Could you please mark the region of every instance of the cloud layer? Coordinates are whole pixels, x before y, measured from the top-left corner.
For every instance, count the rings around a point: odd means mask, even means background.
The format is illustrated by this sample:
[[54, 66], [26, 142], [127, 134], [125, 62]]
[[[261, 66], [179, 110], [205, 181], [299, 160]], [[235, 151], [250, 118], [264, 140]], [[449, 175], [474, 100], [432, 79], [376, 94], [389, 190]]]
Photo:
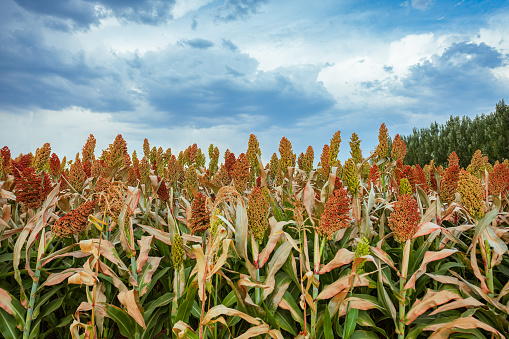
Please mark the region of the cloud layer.
[[[0, 117], [9, 130], [0, 135], [0, 146], [9, 145], [14, 153], [33, 151], [47, 140], [67, 156], [79, 150], [90, 133], [94, 133], [105, 148], [119, 132], [127, 139], [130, 149], [140, 149], [144, 137], [159, 146], [181, 149], [196, 141], [205, 150], [210, 142], [239, 153], [246, 150], [249, 133], [258, 135], [265, 160], [275, 151], [282, 136], [290, 138], [297, 153], [312, 145], [317, 155], [337, 129], [343, 132], [341, 159], [349, 157], [347, 140], [352, 132], [360, 134], [365, 155], [374, 148], [380, 123], [388, 124], [391, 135], [409, 133], [413, 127], [423, 127], [436, 120], [442, 122], [452, 115], [488, 113], [509, 90], [508, 44], [503, 38], [509, 31], [503, 19], [509, 11], [503, 2], [491, 2], [479, 14], [462, 2], [456, 6], [430, 1], [412, 1], [397, 5], [384, 4], [375, 9], [361, 2], [325, 2], [310, 8], [306, 1], [282, 2], [243, 0], [207, 1], [171, 1], [65, 0], [57, 1], [9, 0], [0, 4]], [[392, 18], [391, 24], [376, 18]]]

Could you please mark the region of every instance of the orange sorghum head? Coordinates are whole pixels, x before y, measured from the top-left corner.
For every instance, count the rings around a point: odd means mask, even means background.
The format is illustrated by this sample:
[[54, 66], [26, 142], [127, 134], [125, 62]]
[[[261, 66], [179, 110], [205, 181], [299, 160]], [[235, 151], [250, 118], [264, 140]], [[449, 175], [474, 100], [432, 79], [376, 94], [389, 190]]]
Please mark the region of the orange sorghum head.
[[415, 182], [415, 184], [419, 186], [426, 192], [428, 191], [428, 187], [425, 173], [421, 166], [418, 163], [413, 170], [414, 170], [414, 174], [413, 175]]
[[11, 153], [8, 147], [4, 145], [4, 147], [0, 149], [0, 160], [2, 163], [2, 169], [5, 175], [7, 175], [11, 173]]
[[407, 147], [405, 143], [401, 138], [399, 134], [396, 134], [396, 135], [392, 144], [391, 154], [391, 158], [394, 160], [403, 160], [407, 152]]
[[94, 158], [94, 152], [96, 144], [96, 140], [92, 133], [90, 134], [85, 144], [82, 149], [82, 157], [84, 162], [93, 160]]
[[375, 164], [372, 165], [370, 169], [368, 183], [369, 181], [370, 188], [374, 186], [377, 186], [379, 182], [379, 178], [380, 174], [378, 168], [379, 167]]
[[242, 193], [246, 189], [246, 185], [249, 177], [250, 172], [249, 171], [250, 167], [247, 159], [245, 154], [241, 153], [235, 163], [232, 175], [233, 181], [234, 179], [234, 184], [237, 190]]
[[280, 164], [280, 168], [285, 174], [286, 172], [288, 167], [294, 167], [295, 165], [296, 160], [296, 156], [293, 152], [291, 143], [286, 137], [282, 137], [279, 147], [279, 152], [281, 157]]
[[388, 220], [389, 222], [389, 226], [394, 233], [395, 239], [399, 242], [404, 242], [409, 239], [411, 239], [416, 232], [421, 218], [417, 201], [409, 194], [402, 194], [395, 203], [394, 201], [393, 211], [390, 215]]
[[379, 130], [379, 135], [378, 140], [379, 138], [379, 143], [376, 150], [376, 154], [378, 159], [383, 158], [388, 156], [388, 137], [389, 139], [388, 131], [386, 127], [385, 123], [382, 123]]
[[478, 220], [484, 216], [484, 206], [483, 202], [484, 198], [484, 191], [481, 183], [479, 179], [470, 173], [465, 170], [460, 170], [457, 190], [461, 197], [463, 206], [467, 209], [470, 215]]
[[210, 214], [206, 206], [206, 197], [202, 192], [198, 192], [194, 197], [192, 204], [191, 211], [191, 218], [189, 224], [189, 229], [191, 230], [191, 234], [194, 234], [198, 232], [202, 232], [209, 228], [210, 224]]
[[506, 195], [509, 188], [509, 168], [504, 163], [500, 163], [495, 165], [493, 171], [489, 175], [489, 194], [495, 196], [499, 196], [497, 195], [502, 194]]
[[455, 165], [459, 165], [459, 158], [456, 153], [457, 152], [453, 152], [455, 151], [451, 152], [448, 158], [448, 167], [451, 167]]
[[70, 185], [79, 193], [81, 193], [83, 189], [83, 185], [87, 177], [80, 159], [79, 158], [79, 153], [78, 153], [75, 161], [71, 166], [69, 172], [68, 180]]
[[[458, 184], [460, 169], [459, 164], [454, 164], [456, 165], [451, 165], [443, 172], [440, 184], [440, 199], [444, 202], [451, 203], [454, 199]], [[451, 162], [449, 160], [449, 165]], [[455, 163], [454, 160], [452, 163]]]
[[330, 162], [330, 155], [329, 157], [330, 151], [330, 146], [328, 145], [324, 145], [320, 159], [321, 169], [321, 174], [325, 181], [326, 180], [327, 180], [329, 176], [330, 170], [330, 165], [329, 160]]
[[93, 213], [95, 206], [95, 202], [94, 200], [88, 201], [79, 206], [78, 208], [59, 218], [54, 224], [51, 229], [53, 235], [60, 238], [78, 234], [85, 229], [88, 223], [88, 217]]
[[51, 158], [50, 156], [49, 164], [50, 174], [54, 177], [58, 177], [60, 174], [60, 161], [58, 157], [55, 153], [52, 153]]
[[[26, 207], [36, 209], [40, 207], [51, 190], [52, 187], [49, 175], [45, 171], [44, 175], [38, 175], [32, 166], [28, 166], [23, 169], [21, 173], [17, 170], [19, 176], [16, 180], [16, 188], [17, 192], [16, 197], [16, 201], [21, 203]], [[13, 166], [15, 166], [15, 162], [13, 162]]]
[[333, 193], [328, 200], [321, 215], [319, 224], [315, 231], [320, 235], [329, 238], [330, 240], [335, 232], [343, 228], [349, 227], [351, 219], [350, 212], [350, 200], [346, 191], [343, 187], [339, 186], [335, 188]]

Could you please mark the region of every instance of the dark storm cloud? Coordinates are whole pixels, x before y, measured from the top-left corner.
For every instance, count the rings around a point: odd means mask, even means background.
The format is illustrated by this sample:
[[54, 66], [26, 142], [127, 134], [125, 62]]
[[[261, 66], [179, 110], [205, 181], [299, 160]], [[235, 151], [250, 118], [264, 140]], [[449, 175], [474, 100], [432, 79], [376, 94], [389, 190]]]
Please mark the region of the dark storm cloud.
[[128, 22], [134, 22], [155, 25], [166, 22], [172, 18], [171, 14], [171, 10], [175, 4], [175, 0], [99, 0], [95, 1], [85, 0], [15, 0], [18, 5], [33, 13], [44, 16], [43, 20], [48, 27], [61, 30], [87, 29], [94, 25], [98, 25], [100, 20], [110, 15], [114, 16], [121, 21]]
[[234, 21], [240, 19], [244, 19], [252, 15], [257, 13], [262, 5], [266, 3], [269, 0], [225, 0], [224, 4], [218, 9], [216, 16], [216, 20], [221, 21], [227, 22]]
[[177, 43], [181, 46], [188, 46], [193, 48], [202, 49], [206, 49], [211, 47], [214, 46], [214, 43], [208, 40], [199, 38], [194, 38], [196, 39], [187, 39], [181, 40]]
[[114, 69], [109, 69], [104, 66], [90, 65], [84, 52], [71, 53], [46, 46], [42, 43], [42, 38], [35, 33], [23, 31], [13, 31], [0, 33], [0, 42], [4, 47], [0, 55], [0, 107], [5, 108], [15, 107], [22, 108], [37, 107], [58, 110], [71, 106], [78, 106], [87, 107], [97, 111], [118, 111], [132, 109], [131, 103], [125, 97], [129, 94], [122, 89], [121, 73]]
[[[411, 107], [404, 105], [399, 108], [415, 112], [441, 114], [448, 116], [452, 114], [457, 115], [476, 113], [482, 113], [478, 110], [486, 108], [486, 102], [495, 103], [507, 95], [507, 87], [496, 78], [492, 70], [507, 63], [507, 56], [502, 54], [494, 48], [483, 43], [478, 44], [466, 42], [452, 44], [442, 55], [433, 55], [430, 60], [414, 65], [409, 68], [410, 73], [406, 76], [399, 78], [391, 75], [386, 78], [361, 83], [362, 88], [366, 91], [366, 95], [377, 93], [385, 93], [392, 96], [405, 97], [418, 104]], [[389, 70], [388, 66], [384, 66], [385, 71]]]
[[[440, 56], [434, 55], [431, 60], [411, 67], [409, 76], [402, 79], [402, 87], [399, 93], [409, 97], [417, 97], [426, 102], [429, 98], [428, 104], [433, 106], [453, 108], [457, 105], [471, 104], [475, 102], [499, 101], [505, 93], [505, 89], [493, 75], [492, 69], [503, 65], [504, 56], [493, 48], [483, 43], [479, 44], [462, 42], [453, 44]], [[462, 114], [460, 111], [455, 114]]]

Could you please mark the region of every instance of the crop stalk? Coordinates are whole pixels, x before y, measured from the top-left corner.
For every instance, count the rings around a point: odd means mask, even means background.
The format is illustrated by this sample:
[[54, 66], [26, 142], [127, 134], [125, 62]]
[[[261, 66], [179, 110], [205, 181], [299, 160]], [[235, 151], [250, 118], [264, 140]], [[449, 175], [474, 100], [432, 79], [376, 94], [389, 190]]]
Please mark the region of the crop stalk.
[[404, 320], [406, 312], [405, 306], [406, 302], [406, 290], [404, 289], [405, 283], [406, 285], [407, 276], [411, 246], [411, 241], [409, 238], [405, 243], [403, 250], [403, 258], [401, 270], [400, 283], [400, 287], [401, 299], [399, 302], [399, 328], [398, 339], [405, 339], [405, 325]]
[[[48, 247], [54, 238], [52, 237], [45, 246], [44, 251], [40, 256], [37, 262], [36, 267], [35, 275], [32, 282], [32, 286], [30, 295], [29, 304], [26, 317], [25, 326], [23, 330], [23, 339], [28, 339], [30, 334], [30, 330], [33, 319], [33, 314], [35, 303], [35, 299], [39, 281], [41, 273], [41, 269], [43, 265], [43, 261], [42, 258]], [[40, 241], [44, 241], [44, 227], [40, 234]]]

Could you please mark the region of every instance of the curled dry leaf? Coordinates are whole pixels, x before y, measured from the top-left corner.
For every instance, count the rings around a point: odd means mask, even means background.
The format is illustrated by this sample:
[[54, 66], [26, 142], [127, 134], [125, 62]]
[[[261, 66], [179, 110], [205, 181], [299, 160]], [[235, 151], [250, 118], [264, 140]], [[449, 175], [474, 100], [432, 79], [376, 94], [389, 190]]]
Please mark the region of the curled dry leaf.
[[[317, 298], [320, 300], [329, 299], [335, 296], [339, 293], [351, 287], [351, 275], [347, 275], [342, 277], [330, 285], [324, 288]], [[353, 283], [353, 287], [364, 286], [369, 286], [369, 280], [362, 276], [355, 276]]]
[[426, 273], [426, 268], [427, 264], [433, 261], [439, 260], [449, 256], [459, 251], [455, 249], [444, 249], [440, 251], [426, 251], [421, 265], [417, 271], [413, 274], [404, 287], [405, 290], [411, 288], [415, 288], [415, 284], [417, 279], [425, 273]]
[[450, 300], [461, 299], [459, 295], [453, 292], [447, 290], [443, 290], [438, 292], [430, 290], [428, 290], [424, 298], [420, 301], [416, 301], [405, 317], [405, 324], [409, 325], [411, 323], [419, 316], [425, 312], [429, 309], [443, 304], [449, 302]]
[[139, 253], [138, 257], [136, 261], [136, 265], [137, 271], [138, 273], [142, 271], [144, 265], [148, 258], [148, 253], [150, 252], [152, 243], [153, 243], [154, 238], [153, 234], [149, 236], [142, 236], [140, 241], [139, 239], [138, 241], [139, 247]]
[[121, 303], [126, 307], [128, 313], [142, 328], [146, 328], [145, 322], [138, 305], [139, 301], [138, 300], [138, 292], [134, 290], [130, 290], [128, 291], [122, 291], [118, 294], [118, 298]]
[[342, 249], [338, 250], [333, 260], [332, 260], [320, 269], [319, 274], [323, 274], [329, 272], [335, 268], [340, 267], [344, 265], [349, 264], [355, 259], [355, 253], [350, 251], [349, 250], [345, 248], [340, 248]]
[[448, 338], [454, 332], [459, 332], [458, 329], [471, 329], [480, 328], [487, 331], [497, 335], [500, 338], [505, 338], [501, 333], [492, 327], [484, 323], [473, 317], [456, 318], [450, 322], [433, 325], [424, 328], [424, 330], [429, 331], [436, 331], [428, 338], [433, 339], [444, 339]]
[[246, 332], [235, 338], [238, 339], [246, 339], [258, 336], [263, 334], [267, 334], [268, 335], [272, 338], [279, 339], [283, 339], [283, 337], [280, 332], [281, 331], [275, 330], [270, 330], [270, 326], [266, 324], [262, 324], [257, 326], [249, 328]]
[[454, 309], [465, 307], [481, 307], [485, 305], [472, 297], [467, 297], [469, 298], [456, 300], [445, 305], [439, 307], [429, 315], [434, 315], [443, 312]]
[[223, 305], [218, 305], [211, 308], [204, 317], [201, 324], [206, 325], [214, 318], [220, 315], [238, 316], [245, 320], [254, 325], [259, 325], [261, 321], [249, 315], [237, 310], [229, 308]]

